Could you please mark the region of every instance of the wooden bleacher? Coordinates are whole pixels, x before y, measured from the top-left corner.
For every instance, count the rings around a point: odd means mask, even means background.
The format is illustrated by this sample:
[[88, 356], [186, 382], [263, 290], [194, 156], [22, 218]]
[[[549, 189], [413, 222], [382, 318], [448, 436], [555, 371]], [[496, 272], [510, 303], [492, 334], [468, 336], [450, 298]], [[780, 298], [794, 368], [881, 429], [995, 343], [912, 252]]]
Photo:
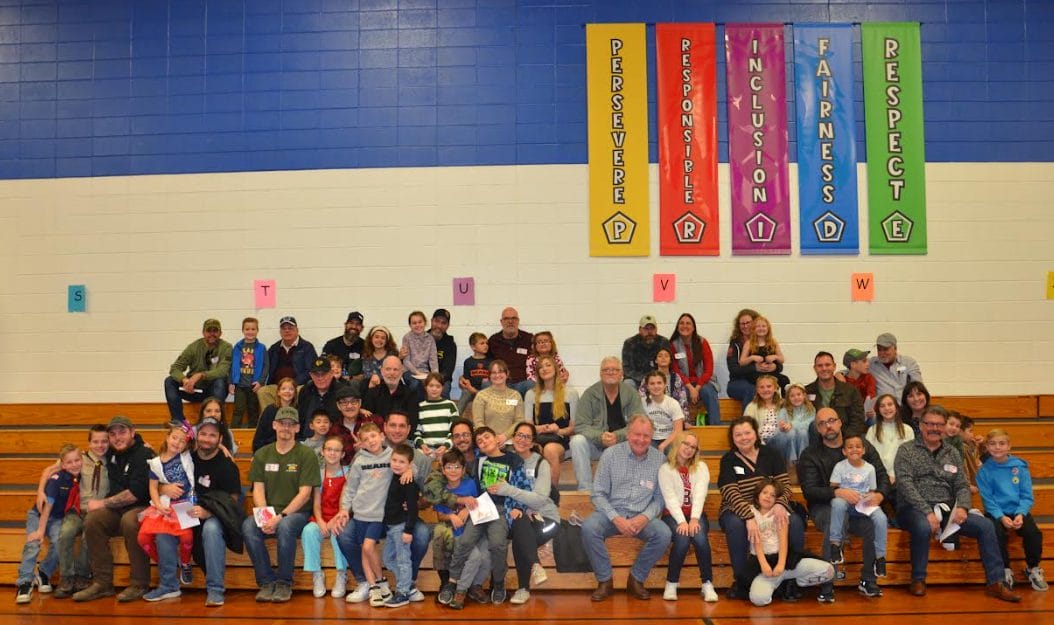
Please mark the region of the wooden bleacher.
[[[169, 419], [163, 403], [125, 403], [121, 404], [0, 404], [0, 574], [6, 584], [14, 580], [22, 547], [25, 510], [31, 505], [40, 471], [64, 442], [84, 444], [90, 424], [107, 422], [115, 413], [130, 416], [146, 439], [156, 446], [161, 440], [160, 426]], [[997, 397], [934, 397], [934, 401], [977, 419], [976, 432], [981, 434], [996, 426], [1010, 431], [1016, 454], [1029, 461], [1036, 484], [1035, 514], [1045, 531], [1045, 552], [1054, 550], [1054, 395], [1028, 395]], [[936, 546], [930, 550], [929, 583], [982, 583], [984, 574], [973, 541], [964, 538], [963, 549], [951, 553]], [[715, 585], [725, 588], [732, 580], [725, 540], [715, 521], [720, 497], [712, 487], [705, 511], [710, 521]], [[889, 575], [882, 585], [907, 584], [910, 570], [907, 534], [891, 529], [889, 539]], [[715, 482], [719, 458], [728, 446], [725, 426], [706, 426], [694, 428]], [[550, 551], [542, 551], [542, 561], [550, 573], [549, 589], [587, 589], [596, 585], [590, 573], [557, 573]], [[633, 539], [613, 538], [608, 542], [615, 568], [615, 585], [623, 585], [638, 545]], [[246, 555], [228, 554], [227, 584], [231, 588], [255, 588], [251, 566]], [[561, 511], [566, 519], [573, 510], [584, 516], [593, 510], [587, 495], [573, 491], [562, 492]], [[236, 459], [244, 477], [248, 469], [252, 430], [234, 430], [234, 436], [242, 448]], [[856, 584], [860, 545], [851, 543], [846, 552], [847, 584]], [[127, 557], [122, 542], [114, 539], [117, 584], [127, 581]], [[686, 565], [682, 575], [682, 587], [698, 587], [698, 570]], [[648, 586], [661, 586], [665, 576], [665, 558], [650, 575]], [[438, 582], [435, 575], [422, 574], [420, 581], [422, 590], [434, 591]], [[812, 529], [806, 534], [809, 548], [819, 550], [820, 534]], [[722, 400], [723, 415], [738, 414], [738, 402]], [[298, 569], [296, 581], [298, 588], [310, 588], [310, 577]], [[1011, 540], [1011, 556], [1017, 560], [1024, 558], [1019, 540]], [[568, 462], [561, 470], [564, 482], [574, 482]], [[323, 563], [332, 566], [328, 543], [324, 543]], [[197, 406], [186, 405], [185, 415], [196, 419]], [[204, 586], [199, 570], [193, 587]], [[430, 555], [421, 568], [430, 569]]]

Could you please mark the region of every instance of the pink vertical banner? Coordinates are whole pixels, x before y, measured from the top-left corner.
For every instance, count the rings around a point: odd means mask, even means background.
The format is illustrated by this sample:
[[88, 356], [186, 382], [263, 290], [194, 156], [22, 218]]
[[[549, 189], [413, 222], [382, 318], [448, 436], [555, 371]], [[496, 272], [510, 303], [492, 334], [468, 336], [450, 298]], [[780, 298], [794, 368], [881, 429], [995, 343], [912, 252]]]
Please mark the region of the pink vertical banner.
[[790, 254], [791, 246], [784, 28], [782, 24], [730, 24], [725, 26], [727, 69], [728, 131], [731, 195], [732, 249], [734, 255]]

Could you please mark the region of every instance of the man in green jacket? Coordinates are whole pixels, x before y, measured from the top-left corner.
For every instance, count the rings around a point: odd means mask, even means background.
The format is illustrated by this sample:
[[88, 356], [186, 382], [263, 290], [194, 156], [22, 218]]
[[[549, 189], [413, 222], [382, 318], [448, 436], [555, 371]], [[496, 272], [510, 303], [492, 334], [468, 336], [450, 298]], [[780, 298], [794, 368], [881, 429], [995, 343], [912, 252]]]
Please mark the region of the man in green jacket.
[[170, 367], [170, 375], [164, 380], [164, 391], [172, 422], [184, 421], [182, 401], [199, 402], [213, 396], [223, 403], [228, 393], [227, 380], [231, 370], [232, 354], [232, 345], [221, 339], [222, 331], [220, 322], [215, 319], [207, 319], [203, 325], [202, 333], [203, 337], [189, 344]]

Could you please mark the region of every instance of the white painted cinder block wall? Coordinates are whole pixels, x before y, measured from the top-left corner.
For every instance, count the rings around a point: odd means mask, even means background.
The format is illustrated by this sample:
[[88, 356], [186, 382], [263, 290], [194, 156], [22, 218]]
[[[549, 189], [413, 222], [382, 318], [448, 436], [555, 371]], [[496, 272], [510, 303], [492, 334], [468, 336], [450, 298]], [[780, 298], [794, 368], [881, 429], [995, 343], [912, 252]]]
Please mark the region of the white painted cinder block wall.
[[[811, 357], [820, 348], [840, 354], [849, 347], [870, 348], [878, 332], [894, 331], [903, 351], [918, 358], [931, 391], [942, 394], [1054, 393], [1054, 301], [1045, 300], [1046, 273], [1054, 268], [1054, 163], [928, 164], [929, 255], [895, 257], [731, 257], [726, 164], [721, 166], [721, 256], [717, 258], [662, 258], [658, 256], [656, 166], [652, 165], [652, 255], [648, 258], [589, 258], [587, 240], [587, 168], [582, 165], [313, 171], [13, 181], [0, 181], [0, 402], [162, 401], [161, 382], [174, 356], [199, 333], [203, 318], [219, 317], [231, 342], [240, 337], [240, 320], [249, 314], [262, 318], [261, 336], [268, 344], [277, 338], [276, 322], [283, 313], [297, 315], [303, 335], [318, 346], [339, 333], [348, 310], [363, 311], [367, 327], [383, 323], [401, 337], [410, 310], [450, 306], [462, 361], [470, 331], [495, 332], [502, 306], [516, 305], [526, 330], [553, 329], [576, 388], [595, 382], [600, 356], [617, 353], [643, 313], [656, 314], [666, 334], [681, 311], [694, 313], [724, 375], [724, 352], [734, 313], [747, 305], [771, 318], [794, 380], [812, 380]], [[850, 273], [874, 272], [877, 293], [874, 303], [850, 303]], [[678, 274], [676, 303], [652, 304], [651, 275], [658, 272]], [[277, 279], [278, 308], [254, 311], [252, 280]], [[452, 277], [476, 278], [476, 306], [452, 307]], [[68, 284], [88, 285], [88, 313], [66, 313]], [[860, 166], [862, 216], [866, 214], [865, 167]], [[866, 217], [861, 238], [866, 249]]]

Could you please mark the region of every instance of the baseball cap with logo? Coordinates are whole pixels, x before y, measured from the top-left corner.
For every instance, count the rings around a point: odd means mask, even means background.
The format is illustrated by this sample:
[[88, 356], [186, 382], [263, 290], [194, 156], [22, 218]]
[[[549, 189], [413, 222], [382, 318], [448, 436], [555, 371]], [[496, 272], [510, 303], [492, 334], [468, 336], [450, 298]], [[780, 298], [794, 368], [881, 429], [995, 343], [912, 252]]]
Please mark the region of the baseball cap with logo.
[[846, 351], [843, 357], [843, 366], [848, 367], [854, 362], [866, 359], [870, 352], [868, 351], [862, 351], [854, 348]]
[[364, 316], [360, 312], [356, 311], [352, 311], [347, 315], [346, 323], [350, 322], [355, 321], [359, 322], [360, 324], [364, 322]]
[[652, 315], [645, 315], [640, 318], [639, 327], [645, 327], [648, 325], [657, 326], [657, 322], [656, 318]]
[[324, 356], [320, 356], [313, 361], [310, 369], [310, 373], [323, 373], [328, 372], [331, 370], [329, 361]]
[[218, 320], [213, 318], [209, 318], [204, 321], [203, 326], [203, 330], [207, 330], [222, 331], [221, 325]]
[[222, 431], [222, 423], [217, 419], [213, 417], [205, 417], [198, 423], [197, 428], [199, 430], [204, 427], [209, 426], [215, 427], [218, 431]]
[[295, 327], [298, 327], [298, 325], [295, 317], [291, 316], [285, 316], [281, 318], [279, 323], [280, 327], [283, 325], [289, 324]]

